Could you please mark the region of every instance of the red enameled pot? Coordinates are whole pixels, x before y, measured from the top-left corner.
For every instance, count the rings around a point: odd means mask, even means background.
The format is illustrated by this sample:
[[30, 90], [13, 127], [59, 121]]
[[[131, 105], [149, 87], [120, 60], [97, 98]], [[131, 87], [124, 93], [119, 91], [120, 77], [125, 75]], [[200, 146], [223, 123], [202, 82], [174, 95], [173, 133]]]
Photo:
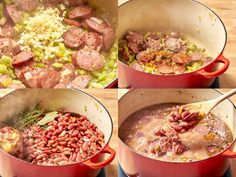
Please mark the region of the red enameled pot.
[[[0, 149], [0, 175], [4, 177], [75, 177], [96, 177], [102, 168], [103, 168], [112, 162], [115, 156], [115, 152], [108, 144], [112, 134], [113, 126], [111, 116], [107, 110], [98, 100], [84, 92], [77, 90], [61, 89], [57, 90], [47, 89], [24, 89], [15, 91], [7, 95], [0, 100], [0, 111], [1, 113], [0, 118], [1, 122], [15, 117], [27, 109], [32, 109], [39, 104], [44, 108], [58, 110], [62, 109], [68, 112], [78, 113], [84, 115], [100, 129], [105, 134], [105, 144], [101, 151], [84, 161], [70, 165], [62, 166], [42, 166], [31, 164], [8, 154]], [[105, 154], [108, 155], [105, 160]]]
[[[118, 9], [118, 36], [120, 40], [128, 30], [133, 30], [151, 32], [161, 31], [162, 32], [180, 32], [190, 40], [199, 46], [203, 47], [214, 60], [206, 66], [194, 72], [176, 75], [162, 76], [164, 75], [154, 75], [134, 70], [125, 64], [119, 61], [118, 67], [119, 69], [119, 88], [126, 88], [130, 87], [135, 88], [191, 88], [210, 87], [216, 78], [224, 73], [228, 69], [230, 62], [222, 55], [227, 41], [227, 34], [226, 29], [221, 19], [210, 9], [206, 6], [193, 0], [135, 0], [131, 0], [121, 5]], [[223, 66], [218, 67], [220, 62]]]
[[[139, 154], [130, 148], [119, 138], [119, 162], [122, 168], [127, 175], [131, 177], [222, 177], [226, 171], [229, 167], [230, 163], [230, 158], [236, 158], [236, 152], [233, 152], [233, 147], [236, 137], [236, 125], [235, 121], [236, 111], [235, 105], [229, 100], [225, 100], [225, 101], [221, 103], [212, 110], [215, 114], [220, 116], [224, 120], [231, 130], [233, 134], [234, 140], [231, 145], [226, 148], [225, 151], [207, 159], [199, 161], [186, 163], [165, 162], [149, 158]], [[124, 95], [119, 101], [119, 127], [128, 116], [138, 110], [151, 105], [163, 103], [188, 103], [197, 102], [205, 100], [209, 100], [220, 96], [222, 94], [215, 90], [202, 90], [200, 89], [196, 90], [192, 89], [172, 90], [144, 89], [138, 90], [133, 90]]]

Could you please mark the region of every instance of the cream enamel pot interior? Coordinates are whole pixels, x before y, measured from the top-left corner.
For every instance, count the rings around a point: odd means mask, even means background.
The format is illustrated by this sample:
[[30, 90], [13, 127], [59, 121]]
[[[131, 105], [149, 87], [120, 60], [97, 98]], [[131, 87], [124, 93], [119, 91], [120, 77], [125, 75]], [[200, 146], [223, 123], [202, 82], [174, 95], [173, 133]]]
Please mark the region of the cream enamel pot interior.
[[[158, 87], [156, 88], [165, 87], [179, 88], [198, 87], [209, 87], [215, 79], [226, 71], [229, 65], [229, 60], [224, 57], [223, 53], [227, 40], [227, 35], [225, 27], [220, 18], [210, 9], [202, 4], [192, 0], [135, 0], [131, 0], [119, 6], [118, 11], [118, 38], [121, 39], [128, 30], [135, 30], [145, 32], [180, 32], [188, 39], [197, 44], [197, 45], [206, 49], [208, 53], [214, 60], [213, 62], [203, 68], [193, 72], [185, 74], [174, 75], [166, 76], [149, 74], [132, 69], [125, 64], [119, 61], [119, 88], [125, 88], [129, 87], [136, 88], [151, 88]], [[223, 66], [218, 67], [218, 63], [223, 63]]]
[[[229, 158], [236, 158], [236, 152], [232, 152], [233, 148], [233, 143], [226, 151], [205, 160], [195, 162], [183, 163], [165, 162], [145, 157], [139, 154], [124, 144], [120, 138], [119, 140], [119, 162], [122, 168], [128, 176], [137, 177], [205, 177], [222, 177], [228, 168], [230, 162]], [[222, 94], [217, 91], [213, 90], [200, 90], [202, 89], [194, 90], [195, 89], [187, 90], [175, 90], [141, 89], [134, 89], [129, 92], [122, 97], [119, 101], [119, 127], [129, 115], [142, 108], [152, 105], [162, 103], [189, 103], [202, 101], [207, 100], [218, 97]], [[235, 121], [236, 111], [235, 107], [231, 101], [225, 100], [213, 109], [213, 112], [221, 117], [225, 121], [232, 131], [235, 139], [236, 139], [236, 125]]]
[[[0, 149], [0, 174], [5, 177], [44, 177], [48, 176], [53, 177], [96, 177], [100, 170], [102, 168], [111, 163], [115, 156], [115, 152], [108, 144], [111, 137], [113, 128], [112, 121], [109, 113], [103, 105], [96, 99], [84, 92], [78, 90], [60, 89], [56, 90], [48, 89], [24, 89], [15, 91], [7, 95], [0, 100], [0, 122], [3, 122], [8, 119], [13, 119], [18, 117], [18, 115], [27, 109], [32, 109], [39, 104], [42, 108], [46, 108], [54, 110], [64, 110], [68, 112], [72, 112], [87, 116], [87, 118], [97, 126], [105, 135], [105, 144], [101, 151], [92, 157], [84, 161], [70, 165], [62, 166], [42, 166], [34, 165], [16, 158], [6, 153]], [[105, 154], [110, 154], [105, 160]]]

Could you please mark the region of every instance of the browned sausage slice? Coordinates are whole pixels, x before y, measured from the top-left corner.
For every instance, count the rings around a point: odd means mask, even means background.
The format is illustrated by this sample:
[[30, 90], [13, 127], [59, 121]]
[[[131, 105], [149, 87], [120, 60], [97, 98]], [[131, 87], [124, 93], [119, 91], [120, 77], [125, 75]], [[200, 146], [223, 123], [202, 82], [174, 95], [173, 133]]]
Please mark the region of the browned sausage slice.
[[17, 55], [14, 57], [13, 61], [13, 65], [15, 66], [19, 66], [27, 62], [32, 59], [33, 59], [34, 55], [34, 53], [30, 51], [23, 51], [21, 52]]
[[70, 48], [79, 48], [84, 42], [84, 38], [85, 32], [80, 28], [72, 27], [74, 28], [71, 28], [63, 34], [63, 37], [65, 45]]
[[91, 17], [93, 12], [92, 8], [88, 6], [82, 5], [83, 6], [78, 6], [73, 8], [73, 9], [68, 12], [68, 17], [72, 19], [79, 18], [87, 18]]
[[20, 47], [18, 43], [14, 40], [9, 38], [0, 38], [0, 57], [4, 56], [2, 55], [13, 56], [19, 53], [20, 51]]
[[39, 76], [41, 88], [52, 88], [59, 83], [60, 79], [60, 73], [58, 71], [52, 70], [47, 70], [43, 71]]
[[92, 50], [88, 48], [85, 48], [79, 51], [74, 53], [72, 57], [72, 61], [75, 67], [83, 69], [90, 71], [93, 71], [101, 69], [104, 65], [104, 59], [102, 55], [98, 52], [94, 50]]
[[71, 86], [74, 88], [80, 89], [87, 88], [89, 84], [90, 80], [91, 82], [92, 77], [89, 75], [79, 75], [81, 76], [77, 76], [71, 83]]
[[157, 51], [161, 49], [161, 44], [160, 40], [157, 40], [150, 38], [145, 42], [145, 46], [147, 49], [156, 50]]
[[129, 42], [131, 42], [135, 43], [139, 45], [143, 43], [144, 42], [144, 38], [142, 34], [140, 32], [134, 31], [128, 31], [125, 37]]
[[46, 70], [34, 67], [30, 67], [28, 68], [27, 68], [23, 71], [21, 76], [20, 78], [23, 83], [27, 86], [31, 88], [52, 88], [59, 83], [60, 77], [60, 73], [54, 70]]
[[21, 10], [29, 12], [34, 10], [38, 7], [39, 3], [39, 1], [37, 0], [16, 0], [16, 4]]
[[10, 22], [6, 22], [4, 25], [0, 26], [0, 37], [6, 37], [13, 38], [15, 36], [15, 32], [14, 27]]
[[179, 52], [181, 50], [182, 46], [182, 44], [180, 40], [175, 38], [168, 38], [165, 43], [167, 49], [174, 52]]
[[94, 32], [89, 32], [85, 34], [85, 45], [89, 48], [93, 50], [100, 51], [103, 46], [102, 36], [101, 36], [98, 34]]
[[95, 31], [99, 33], [103, 33], [104, 29], [105, 28], [109, 25], [103, 20], [99, 18], [95, 17], [90, 17], [92, 18], [87, 19], [83, 22], [83, 26], [90, 29]]
[[143, 67], [141, 67], [143, 66], [137, 63], [132, 63], [134, 64], [130, 65], [130, 67], [138, 71], [144, 71]]
[[175, 72], [173, 67], [163, 64], [159, 65], [158, 69], [159, 67], [159, 72], [162, 74], [174, 74]]
[[136, 55], [137, 60], [145, 62], [148, 62], [154, 59], [155, 59], [155, 53], [153, 51], [145, 50], [147, 51], [143, 51], [139, 52], [137, 56]]
[[11, 20], [15, 23], [17, 23], [21, 21], [22, 17], [22, 13], [17, 9], [16, 5], [7, 5], [6, 8], [6, 12], [7, 16], [9, 16]]
[[115, 30], [113, 27], [109, 26], [107, 26], [107, 27], [103, 29], [103, 34], [104, 48], [105, 50], [109, 50], [112, 46], [114, 42], [116, 37]]
[[79, 27], [81, 26], [81, 23], [75, 20], [71, 19], [64, 19], [64, 23], [66, 23], [68, 25]]
[[178, 64], [184, 64], [182, 65], [188, 64], [191, 60], [191, 59], [187, 54], [181, 53], [176, 53], [178, 54], [174, 54], [172, 57], [172, 61]]
[[128, 47], [134, 54], [138, 54], [140, 51], [139, 47], [136, 43], [130, 42], [129, 41], [127, 45]]
[[192, 61], [198, 61], [202, 59], [203, 57], [204, 56], [200, 53], [196, 52], [194, 54], [193, 52], [190, 56]]

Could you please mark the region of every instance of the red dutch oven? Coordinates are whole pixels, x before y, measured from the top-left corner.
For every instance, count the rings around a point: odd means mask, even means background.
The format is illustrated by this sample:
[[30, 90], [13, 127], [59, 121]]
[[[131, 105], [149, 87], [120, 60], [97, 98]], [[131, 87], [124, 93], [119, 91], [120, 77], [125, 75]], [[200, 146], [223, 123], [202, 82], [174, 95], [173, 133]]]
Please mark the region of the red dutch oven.
[[[206, 49], [207, 53], [215, 59], [206, 66], [200, 69], [190, 73], [166, 76], [160, 75], [154, 75], [134, 70], [120, 61], [118, 65], [119, 70], [119, 88], [125, 88], [129, 87], [136, 88], [183, 88], [189, 88], [210, 87], [216, 78], [224, 73], [228, 69], [230, 62], [222, 55], [227, 41], [227, 34], [226, 29], [221, 19], [210, 9], [204, 5], [193, 0], [135, 0], [131, 0], [120, 6], [118, 10], [118, 36], [120, 40], [128, 30], [133, 30], [151, 32], [161, 31], [162, 32], [181, 32], [186, 37], [198, 45]], [[218, 67], [220, 62], [223, 66]]]
[[[3, 122], [4, 120], [11, 119], [27, 109], [32, 109], [39, 104], [44, 108], [58, 110], [64, 110], [70, 112], [78, 113], [87, 116], [89, 120], [95, 124], [101, 130], [102, 130], [105, 136], [105, 144], [101, 151], [88, 159], [71, 165], [61, 166], [42, 166], [31, 164], [8, 154], [0, 149], [0, 175], [4, 177], [67, 177], [96, 177], [102, 168], [103, 168], [112, 162], [115, 156], [115, 152], [108, 144], [111, 137], [113, 128], [112, 121], [109, 113], [103, 105], [97, 100], [91, 96], [81, 91], [65, 89], [58, 90], [38, 89], [24, 89], [15, 91], [2, 98], [0, 101], [0, 121]], [[105, 160], [105, 154], [109, 155]]]
[[[119, 162], [122, 168], [127, 175], [131, 177], [222, 177], [226, 171], [229, 167], [230, 163], [230, 158], [236, 158], [236, 152], [233, 152], [233, 144], [236, 138], [236, 122], [235, 124], [236, 108], [230, 100], [226, 100], [220, 104], [212, 110], [215, 114], [220, 116], [224, 120], [231, 130], [233, 134], [234, 140], [231, 145], [226, 148], [225, 151], [218, 154], [210, 158], [204, 160], [193, 162], [186, 163], [166, 162], [149, 158], [139, 154], [130, 148], [119, 138]], [[138, 110], [151, 105], [163, 103], [189, 103], [212, 99], [220, 96], [222, 94], [217, 91], [213, 90], [196, 90], [192, 89], [182, 90], [176, 90], [141, 89], [130, 91], [119, 100], [119, 126], [123, 123], [128, 116]]]

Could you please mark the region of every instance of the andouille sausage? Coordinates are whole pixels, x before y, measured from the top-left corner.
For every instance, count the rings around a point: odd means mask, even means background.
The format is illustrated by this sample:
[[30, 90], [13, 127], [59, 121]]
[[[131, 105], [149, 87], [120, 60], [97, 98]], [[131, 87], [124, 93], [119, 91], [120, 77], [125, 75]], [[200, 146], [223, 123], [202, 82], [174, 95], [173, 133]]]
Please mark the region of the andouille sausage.
[[25, 11], [29, 12], [34, 10], [38, 7], [39, 3], [39, 0], [16, 0], [16, 4], [18, 7], [20, 9], [24, 11]]
[[74, 53], [72, 57], [72, 63], [73, 63], [75, 67], [90, 71], [93, 71], [101, 69], [104, 65], [104, 59], [102, 55], [98, 52], [94, 50], [92, 50], [88, 48], [86, 48], [79, 50], [80, 51]]
[[71, 87], [79, 89], [87, 88], [92, 78], [90, 75], [80, 75], [76, 77], [71, 83]]
[[173, 38], [168, 38], [165, 43], [166, 48], [171, 51], [175, 52], [179, 52], [181, 50], [182, 46], [181, 41], [179, 39]]
[[84, 41], [86, 46], [91, 49], [93, 50], [100, 51], [102, 49], [103, 45], [103, 37], [97, 33], [95, 32], [87, 32], [84, 37]]
[[18, 43], [14, 40], [9, 38], [0, 38], [0, 57], [2, 57], [4, 55], [10, 56], [14, 56], [20, 52], [20, 47]]
[[84, 42], [84, 37], [85, 33], [81, 28], [73, 27], [66, 31], [63, 35], [63, 39], [66, 46], [70, 48], [79, 48]]
[[31, 60], [32, 58], [33, 60], [34, 54], [34, 53], [30, 51], [22, 51], [13, 58], [13, 63], [11, 63], [15, 66], [19, 66]]
[[12, 23], [12, 22], [7, 21], [5, 24], [0, 26], [0, 37], [13, 38], [15, 36], [15, 32], [14, 27]]
[[144, 40], [144, 38], [142, 34], [136, 31], [128, 31], [125, 37], [129, 42], [132, 42], [138, 44], [138, 45], [143, 44]]
[[21, 21], [22, 17], [22, 13], [18, 10], [16, 5], [7, 5], [5, 9], [7, 16], [15, 23], [17, 23]]
[[81, 6], [74, 7], [73, 9], [68, 12], [68, 17], [72, 19], [80, 18], [84, 18], [85, 19], [91, 17], [93, 13], [93, 9], [90, 7], [85, 5], [81, 5]]

